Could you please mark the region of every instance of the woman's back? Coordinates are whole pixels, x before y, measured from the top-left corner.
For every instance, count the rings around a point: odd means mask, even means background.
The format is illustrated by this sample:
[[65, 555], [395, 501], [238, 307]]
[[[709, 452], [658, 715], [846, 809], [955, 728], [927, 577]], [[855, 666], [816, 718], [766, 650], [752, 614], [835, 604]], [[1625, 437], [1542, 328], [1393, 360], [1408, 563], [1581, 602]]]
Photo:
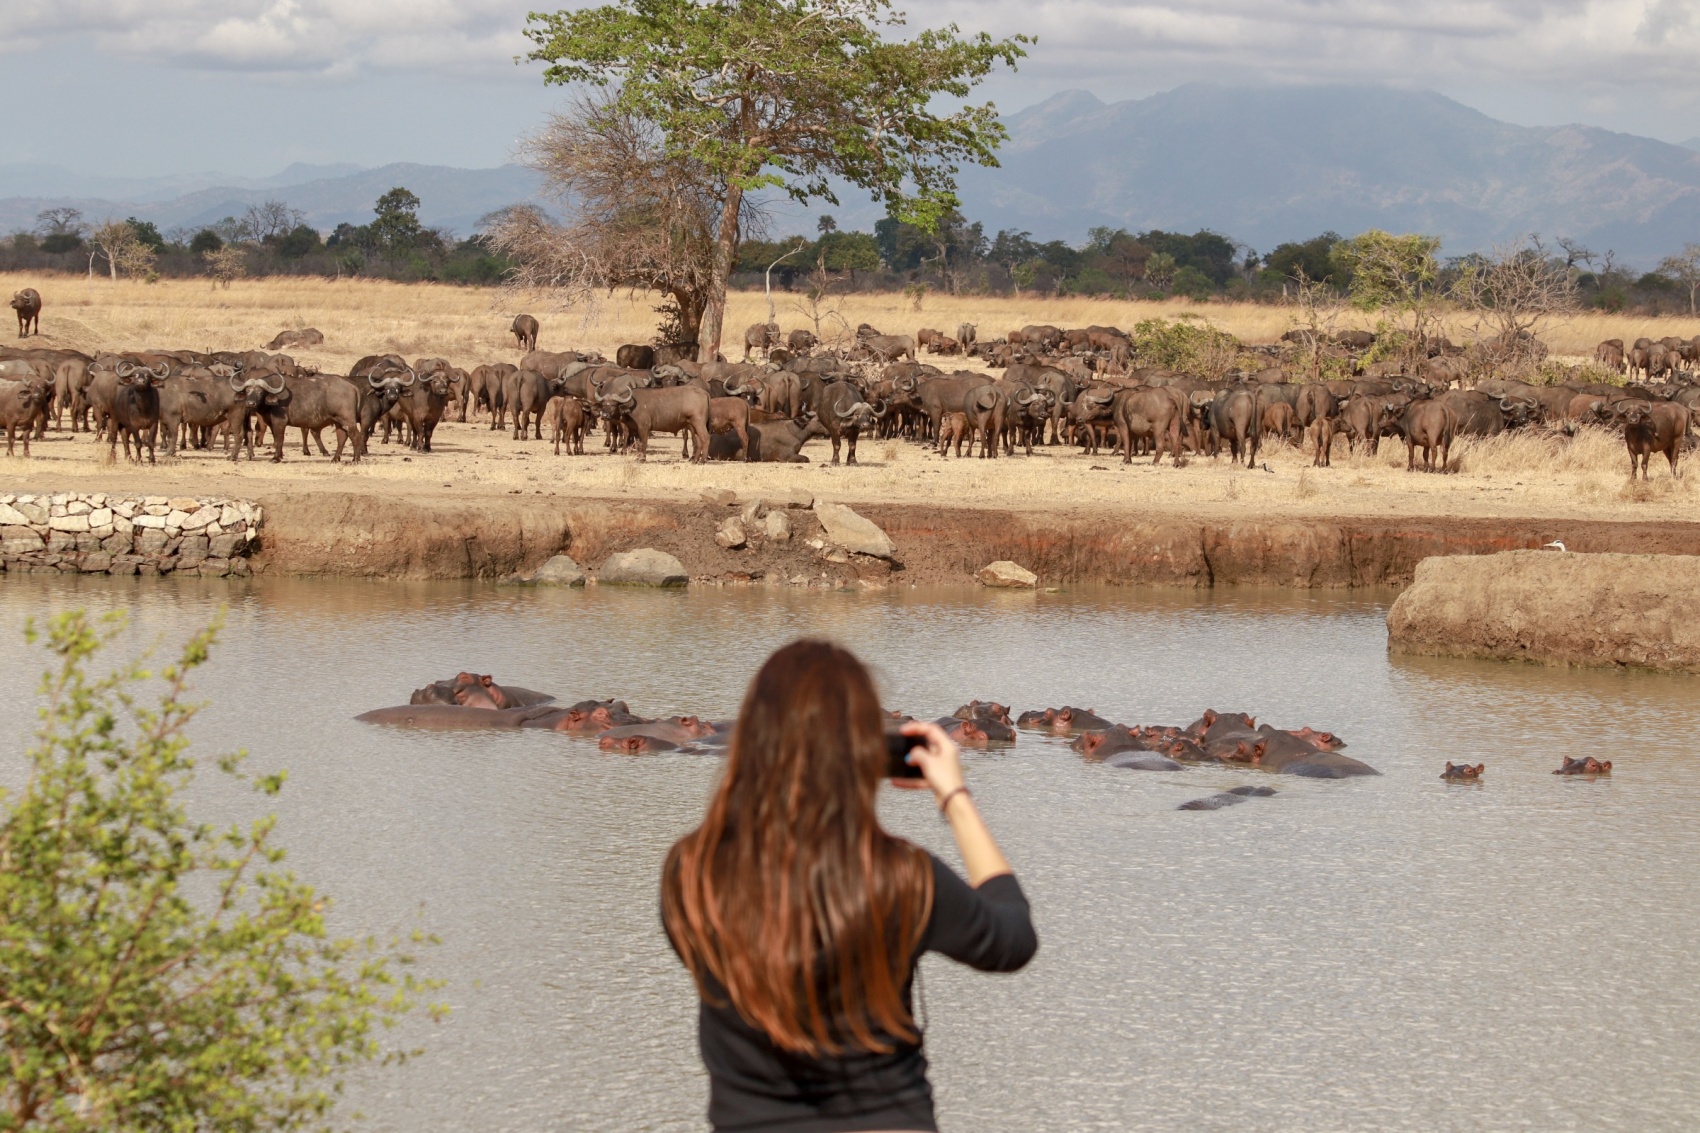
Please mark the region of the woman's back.
[[923, 952], [936, 951], [984, 971], [1014, 971], [1029, 960], [1038, 946], [1025, 897], [966, 794], [954, 745], [931, 724], [905, 729], [927, 741], [912, 757], [952, 821], [974, 888], [936, 858], [879, 828], [873, 798], [889, 764], [877, 697], [864, 669], [849, 653], [824, 642], [803, 641], [781, 650], [764, 665], [746, 697], [723, 781], [700, 828], [674, 846], [662, 878], [662, 917], [670, 942], [698, 981], [700, 1050], [711, 1079], [710, 1119], [716, 1130], [935, 1130], [921, 1037], [913, 1013], [913, 970]]

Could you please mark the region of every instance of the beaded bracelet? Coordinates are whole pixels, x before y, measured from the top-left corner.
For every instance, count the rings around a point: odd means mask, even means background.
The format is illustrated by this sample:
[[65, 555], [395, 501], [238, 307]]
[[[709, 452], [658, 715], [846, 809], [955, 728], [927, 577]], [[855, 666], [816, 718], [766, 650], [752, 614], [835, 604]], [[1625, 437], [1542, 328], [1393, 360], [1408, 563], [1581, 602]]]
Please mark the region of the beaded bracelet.
[[947, 817], [948, 807], [955, 797], [960, 794], [972, 798], [971, 793], [966, 785], [961, 785], [947, 793], [937, 806], [942, 817]]

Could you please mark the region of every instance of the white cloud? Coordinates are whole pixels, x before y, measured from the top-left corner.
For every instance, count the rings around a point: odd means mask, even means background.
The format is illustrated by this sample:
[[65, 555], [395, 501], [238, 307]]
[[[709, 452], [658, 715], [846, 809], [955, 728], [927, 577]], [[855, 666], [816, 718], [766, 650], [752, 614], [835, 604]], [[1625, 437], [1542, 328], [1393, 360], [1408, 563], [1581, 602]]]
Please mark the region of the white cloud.
[[[1197, 78], [1229, 82], [1388, 82], [1449, 90], [1514, 89], [1521, 106], [1598, 106], [1633, 112], [1638, 101], [1669, 116], [1700, 105], [1700, 29], [1695, 0], [898, 0], [915, 27], [952, 20], [971, 30], [1036, 33], [1041, 39], [1016, 80], [996, 83], [1002, 101], [1016, 107], [1064, 85], [1091, 89], [1109, 97], [1149, 93]], [[0, 51], [54, 41], [87, 43], [100, 56], [247, 75], [362, 77], [429, 68], [464, 77], [514, 75], [512, 59], [530, 46], [521, 34], [528, 9], [555, 5], [524, 0], [60, 0], [0, 6]]]

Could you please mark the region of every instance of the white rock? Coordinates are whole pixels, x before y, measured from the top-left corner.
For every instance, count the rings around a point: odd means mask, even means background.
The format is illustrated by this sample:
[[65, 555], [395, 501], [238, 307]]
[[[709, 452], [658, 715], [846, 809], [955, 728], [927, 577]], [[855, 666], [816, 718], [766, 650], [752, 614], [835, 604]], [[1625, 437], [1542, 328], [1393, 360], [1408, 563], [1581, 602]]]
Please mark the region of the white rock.
[[51, 517], [48, 522], [48, 526], [51, 530], [70, 533], [78, 533], [90, 531], [88, 515], [79, 515], [73, 516], [67, 515]]
[[219, 522], [223, 527], [228, 528], [233, 526], [243, 518], [241, 510], [229, 504], [225, 504], [221, 507]]
[[89, 517], [90, 529], [99, 529], [111, 526], [114, 519], [114, 512], [108, 508], [101, 508], [90, 512]]
[[566, 555], [560, 554], [554, 556], [537, 569], [533, 576], [533, 581], [541, 585], [548, 585], [577, 587], [585, 585], [586, 574], [573, 559]]
[[690, 578], [682, 564], [673, 556], [651, 548], [643, 548], [611, 555], [596, 572], [600, 584], [666, 587], [685, 586]]
[[30, 520], [24, 513], [5, 503], [0, 503], [0, 526], [24, 526], [29, 524]]
[[822, 524], [827, 540], [851, 552], [890, 560], [895, 557], [895, 546], [883, 530], [845, 505], [833, 504], [817, 500], [814, 505], [814, 513]]
[[133, 519], [133, 525], [138, 528], [149, 529], [163, 529], [166, 525], [165, 517], [147, 514], [138, 516]]
[[170, 513], [172, 509], [163, 502], [150, 502], [145, 505], [144, 510], [148, 516], [164, 517]]
[[89, 503], [79, 500], [72, 500], [66, 504], [66, 514], [70, 515], [87, 514], [93, 510]]
[[1037, 575], [1011, 561], [1003, 560], [988, 564], [977, 573], [977, 577], [984, 586], [995, 588], [1036, 588], [1038, 580]]
[[792, 536], [792, 528], [788, 517], [783, 510], [768, 511], [764, 521], [766, 538], [772, 542], [788, 542]]
[[218, 517], [219, 509], [211, 507], [203, 507], [187, 517], [182, 524], [185, 531], [198, 531], [215, 522]]
[[716, 543], [724, 549], [733, 550], [741, 548], [747, 545], [747, 532], [742, 522], [736, 518], [729, 518], [721, 524], [714, 537]]
[[183, 528], [191, 518], [189, 513], [179, 509], [173, 509], [168, 511], [165, 518], [167, 528]]

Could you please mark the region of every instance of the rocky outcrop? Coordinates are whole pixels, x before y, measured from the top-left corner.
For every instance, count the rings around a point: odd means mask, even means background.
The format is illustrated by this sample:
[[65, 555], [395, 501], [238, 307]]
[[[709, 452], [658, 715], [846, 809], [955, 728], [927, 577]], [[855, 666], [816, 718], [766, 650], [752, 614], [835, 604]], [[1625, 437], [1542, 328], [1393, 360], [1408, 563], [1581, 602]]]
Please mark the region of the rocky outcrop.
[[570, 556], [559, 554], [550, 558], [532, 574], [531, 579], [535, 584], [572, 587], [585, 586], [587, 574]]
[[1390, 648], [1395, 652], [1582, 665], [1617, 665], [1700, 673], [1700, 557], [1624, 554], [1581, 554], [1537, 549], [1482, 556], [1430, 557], [1418, 565], [1413, 583], [1393, 604], [1387, 618]]
[[176, 573], [215, 577], [250, 574], [248, 556], [255, 547], [264, 512], [251, 501], [214, 497], [121, 496], [97, 493], [0, 494], [0, 568], [10, 572], [53, 572], [127, 575]]

